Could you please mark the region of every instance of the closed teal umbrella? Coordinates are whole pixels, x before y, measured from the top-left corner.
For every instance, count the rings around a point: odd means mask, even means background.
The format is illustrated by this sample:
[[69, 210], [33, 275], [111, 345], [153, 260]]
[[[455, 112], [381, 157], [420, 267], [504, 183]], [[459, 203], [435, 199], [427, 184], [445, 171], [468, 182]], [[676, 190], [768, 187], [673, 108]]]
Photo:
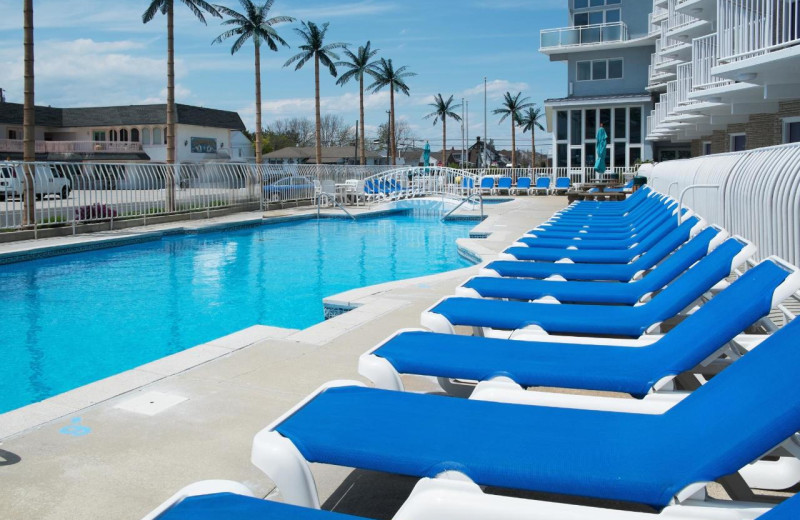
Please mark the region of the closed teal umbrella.
[[601, 123], [596, 136], [596, 161], [594, 167], [595, 172], [601, 175], [606, 172], [606, 164], [607, 142], [608, 139], [607, 134]]
[[429, 166], [430, 162], [430, 146], [428, 142], [426, 142], [426, 143], [423, 150], [423, 163], [425, 167]]

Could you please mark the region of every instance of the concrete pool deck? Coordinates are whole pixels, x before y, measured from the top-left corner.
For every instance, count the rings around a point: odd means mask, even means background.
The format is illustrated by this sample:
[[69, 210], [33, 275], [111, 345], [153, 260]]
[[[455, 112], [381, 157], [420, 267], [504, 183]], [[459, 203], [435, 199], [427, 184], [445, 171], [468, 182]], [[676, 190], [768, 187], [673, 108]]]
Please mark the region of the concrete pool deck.
[[[358, 356], [400, 328], [419, 327], [420, 312], [443, 296], [453, 294], [456, 286], [479, 269], [475, 266], [441, 274], [353, 290], [330, 299], [359, 308], [302, 331], [256, 326], [110, 378], [0, 416], [0, 484], [6, 497], [0, 505], [1, 518], [139, 518], [184, 485], [199, 480], [218, 478], [242, 481], [262, 497], [274, 492], [274, 485], [249, 462], [253, 435], [323, 383], [335, 379], [361, 379], [356, 372]], [[390, 516], [410, 491], [415, 480], [321, 465], [312, 466], [323, 502], [330, 508], [377, 518]], [[524, 197], [509, 203], [485, 206], [488, 219], [476, 225], [475, 232], [490, 235], [485, 239], [461, 239], [458, 246], [489, 261], [513, 240], [566, 205], [564, 197]], [[261, 212], [80, 236], [36, 241], [35, 248], [115, 239], [138, 234], [259, 220]], [[0, 254], [30, 249], [32, 242], [0, 245]], [[436, 391], [436, 385], [412, 378], [411, 389]], [[265, 216], [291, 216], [310, 212], [307, 208], [271, 212]], [[366, 501], [372, 490], [378, 495]]]

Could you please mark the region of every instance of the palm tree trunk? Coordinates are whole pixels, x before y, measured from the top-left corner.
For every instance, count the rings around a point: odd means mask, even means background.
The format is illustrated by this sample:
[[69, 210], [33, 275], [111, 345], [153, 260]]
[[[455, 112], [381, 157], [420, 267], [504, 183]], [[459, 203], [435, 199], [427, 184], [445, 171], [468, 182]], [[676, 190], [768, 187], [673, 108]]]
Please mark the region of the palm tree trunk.
[[261, 89], [260, 55], [260, 47], [257, 43], [254, 45], [255, 49], [255, 66], [256, 110], [256, 164], [262, 164], [262, 112]]
[[[167, 12], [167, 53], [167, 76], [168, 80], [167, 89], [167, 128], [166, 132], [167, 142], [167, 163], [173, 166], [176, 162], [175, 135], [175, 90], [174, 81], [175, 77], [174, 68], [174, 14], [172, 2], [169, 2]], [[168, 167], [169, 174], [165, 180], [167, 201], [166, 202], [168, 212], [176, 210], [175, 191], [176, 173], [173, 167]]]
[[442, 154], [442, 166], [445, 167], [447, 166], [446, 157], [446, 117], [442, 119], [443, 136], [442, 137], [443, 141]]
[[394, 93], [394, 89], [393, 85], [390, 85], [390, 126], [389, 130], [390, 134], [390, 144], [391, 164], [396, 166], [396, 147], [395, 124], [395, 110]]
[[515, 134], [515, 126], [514, 121], [512, 116], [511, 128], [512, 132], [512, 156], [511, 160], [512, 164], [512, 168], [516, 167], [516, 157]]
[[535, 166], [536, 157], [535, 144], [535, 131], [536, 130], [532, 129], [532, 147], [531, 166], [532, 170]]
[[321, 133], [321, 122], [320, 99], [319, 61], [318, 57], [315, 53], [315, 102], [316, 104], [315, 109], [316, 123], [315, 127], [316, 149], [316, 164], [322, 164]]
[[360, 78], [360, 140], [360, 161], [361, 165], [366, 165], [365, 141], [364, 100], [364, 79], [362, 74]]
[[[23, 8], [24, 12], [24, 94], [23, 127], [23, 161], [26, 163], [35, 161], [35, 134], [34, 59], [34, 35], [33, 0], [25, 0]], [[25, 183], [23, 192], [24, 198], [23, 225], [29, 225], [35, 223], [34, 165], [24, 164], [24, 175]]]

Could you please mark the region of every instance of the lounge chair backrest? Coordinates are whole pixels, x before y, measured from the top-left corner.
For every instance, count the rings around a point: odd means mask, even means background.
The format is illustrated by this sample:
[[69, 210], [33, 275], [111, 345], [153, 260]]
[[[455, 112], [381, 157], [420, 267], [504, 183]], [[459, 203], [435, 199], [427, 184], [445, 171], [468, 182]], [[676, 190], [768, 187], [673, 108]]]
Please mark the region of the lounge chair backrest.
[[[789, 277], [789, 272], [771, 261], [767, 260], [754, 267], [680, 323], [658, 342], [646, 349], [645, 357], [652, 359], [655, 366], [662, 366], [669, 372], [671, 367], [675, 367], [674, 374], [682, 371], [677, 367], [696, 366], [748, 326], [770, 312], [774, 290]], [[658, 381], [651, 381], [642, 387], [643, 394]]]
[[721, 231], [713, 227], [708, 227], [679, 249], [667, 257], [652, 271], [643, 278], [635, 283], [640, 284], [649, 292], [659, 290], [676, 278], [708, 253], [708, 249], [711, 242]]
[[498, 181], [498, 188], [502, 189], [506, 189], [511, 188], [513, 182], [511, 177], [500, 177]]
[[674, 229], [650, 248], [647, 252], [643, 253], [641, 257], [633, 262], [638, 270], [644, 270], [652, 268], [668, 254], [676, 249], [688, 239], [690, 230], [700, 221], [697, 217], [691, 217], [685, 221], [679, 227]]
[[463, 177], [462, 180], [461, 187], [464, 188], [470, 188], [470, 189], [474, 188], [474, 178], [470, 177]]
[[693, 482], [714, 479], [714, 476], [731, 474], [758, 458], [800, 430], [800, 396], [797, 391], [800, 378], [800, 350], [797, 339], [800, 335], [800, 320], [794, 320], [713, 378], [710, 383], [702, 386], [663, 416], [660, 448], [671, 467], [680, 468], [675, 479], [689, 479]]
[[378, 193], [378, 190], [375, 184], [375, 180], [373, 179], [366, 179], [364, 182], [364, 191], [368, 194], [373, 195]]
[[536, 187], [542, 189], [547, 189], [549, 188], [551, 183], [551, 179], [548, 177], [539, 177], [536, 181]]
[[658, 313], [652, 321], [657, 322], [677, 314], [688, 306], [717, 283], [730, 275], [733, 259], [748, 245], [737, 239], [731, 237], [672, 282], [649, 302], [641, 307], [649, 312], [653, 311]]
[[494, 182], [495, 182], [493, 177], [482, 177], [481, 180], [480, 184], [480, 188], [485, 189], [490, 189], [494, 188]]
[[532, 179], [529, 177], [520, 177], [517, 181], [517, 188], [520, 189], [528, 189], [531, 187]]
[[555, 187], [558, 189], [564, 189], [569, 188], [571, 184], [570, 179], [569, 177], [560, 177], [556, 179], [556, 183]]

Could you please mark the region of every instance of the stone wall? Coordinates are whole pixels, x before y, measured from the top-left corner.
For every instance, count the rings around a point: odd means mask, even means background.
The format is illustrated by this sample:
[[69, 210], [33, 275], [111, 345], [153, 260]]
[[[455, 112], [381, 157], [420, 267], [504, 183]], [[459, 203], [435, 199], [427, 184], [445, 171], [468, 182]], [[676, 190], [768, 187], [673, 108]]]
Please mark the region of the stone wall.
[[783, 143], [783, 119], [789, 117], [800, 117], [800, 100], [794, 100], [779, 103], [779, 109], [777, 113], [769, 114], [759, 114], [751, 115], [748, 122], [729, 125], [726, 130], [716, 131], [711, 135], [691, 142], [692, 157], [703, 155], [703, 142], [710, 141], [712, 154], [730, 152], [730, 134], [745, 133], [747, 137], [746, 147], [748, 150], [777, 145]]

